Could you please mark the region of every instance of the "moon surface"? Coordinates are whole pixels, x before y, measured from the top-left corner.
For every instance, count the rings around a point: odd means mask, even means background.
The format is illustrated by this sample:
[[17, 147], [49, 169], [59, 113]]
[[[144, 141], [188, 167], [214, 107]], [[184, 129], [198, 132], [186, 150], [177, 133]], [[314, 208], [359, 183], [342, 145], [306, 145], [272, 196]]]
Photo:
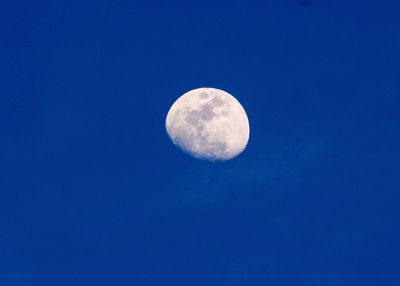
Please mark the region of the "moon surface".
[[168, 112], [165, 123], [167, 132], [174, 144], [187, 153], [197, 158], [213, 161], [219, 161], [228, 160], [240, 154], [245, 148], [248, 142], [250, 130], [249, 123], [245, 110], [237, 100], [230, 94], [222, 90], [214, 88], [197, 88], [186, 93], [177, 99]]

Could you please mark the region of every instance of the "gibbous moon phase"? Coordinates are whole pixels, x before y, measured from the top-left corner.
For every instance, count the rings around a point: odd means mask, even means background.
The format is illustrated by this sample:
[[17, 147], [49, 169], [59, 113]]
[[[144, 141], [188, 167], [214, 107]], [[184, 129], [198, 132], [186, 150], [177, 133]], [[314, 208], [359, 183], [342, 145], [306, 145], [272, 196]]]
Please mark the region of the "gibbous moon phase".
[[250, 133], [249, 122], [245, 111], [239, 102], [231, 95], [223, 90], [212, 88], [197, 88], [186, 93], [176, 100], [168, 112], [165, 123], [167, 132], [172, 141], [180, 148], [184, 151], [197, 158], [215, 161], [229, 160], [238, 155], [244, 150], [248, 142]]

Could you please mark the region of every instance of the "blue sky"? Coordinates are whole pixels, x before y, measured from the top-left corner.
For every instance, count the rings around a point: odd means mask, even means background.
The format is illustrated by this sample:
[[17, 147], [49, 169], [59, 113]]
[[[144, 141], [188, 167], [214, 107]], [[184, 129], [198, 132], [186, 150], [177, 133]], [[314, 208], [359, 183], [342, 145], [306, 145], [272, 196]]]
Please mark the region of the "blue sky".
[[[400, 4], [396, 1], [332, 1], [310, 0], [256, 1], [51, 1], [6, 1], [0, 7], [0, 286], [107, 286], [144, 285], [148, 286], [253, 285], [342, 285], [398, 285], [400, 261], [399, 161], [400, 47]], [[196, 160], [180, 152], [170, 141], [165, 131], [164, 120], [169, 108], [178, 97], [189, 90], [203, 86], [223, 89], [235, 96], [247, 110], [251, 131], [249, 145], [243, 154], [229, 162], [212, 163]]]

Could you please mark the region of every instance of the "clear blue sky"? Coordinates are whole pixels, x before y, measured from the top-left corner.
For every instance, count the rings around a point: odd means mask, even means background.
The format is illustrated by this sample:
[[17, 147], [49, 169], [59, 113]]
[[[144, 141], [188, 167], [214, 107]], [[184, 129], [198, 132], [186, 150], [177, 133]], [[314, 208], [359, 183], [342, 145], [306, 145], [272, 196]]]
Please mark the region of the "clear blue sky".
[[[256, 286], [309, 286], [400, 285], [400, 184], [399, 177], [400, 113], [400, 1], [325, 1], [321, 0], [215, 1], [115, 0], [111, 1], [22, 1], [2, 0], [0, 4], [0, 286]], [[167, 111], [176, 98], [191, 89], [205, 86], [220, 88], [234, 95], [247, 111], [251, 128], [250, 142], [245, 152], [234, 160], [223, 163], [209, 163], [196, 160], [180, 152], [170, 141], [165, 131], [164, 122]]]

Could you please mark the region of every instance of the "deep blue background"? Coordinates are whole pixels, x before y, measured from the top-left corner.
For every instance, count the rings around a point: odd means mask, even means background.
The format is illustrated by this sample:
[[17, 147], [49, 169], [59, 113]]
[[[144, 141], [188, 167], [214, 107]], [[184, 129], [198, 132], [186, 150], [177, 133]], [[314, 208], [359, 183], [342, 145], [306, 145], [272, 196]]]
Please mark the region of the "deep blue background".
[[[400, 285], [400, 183], [399, 174], [400, 114], [400, 2], [368, 0], [184, 1], [145, 0], [137, 1], [0, 1], [0, 286], [140, 286], [303, 285], [307, 286]], [[251, 126], [250, 142], [245, 152], [234, 160], [223, 163], [209, 163], [196, 160], [180, 152], [169, 140], [164, 127], [166, 113], [174, 101], [188, 90], [205, 86], [217, 87], [232, 93], [247, 110]]]

